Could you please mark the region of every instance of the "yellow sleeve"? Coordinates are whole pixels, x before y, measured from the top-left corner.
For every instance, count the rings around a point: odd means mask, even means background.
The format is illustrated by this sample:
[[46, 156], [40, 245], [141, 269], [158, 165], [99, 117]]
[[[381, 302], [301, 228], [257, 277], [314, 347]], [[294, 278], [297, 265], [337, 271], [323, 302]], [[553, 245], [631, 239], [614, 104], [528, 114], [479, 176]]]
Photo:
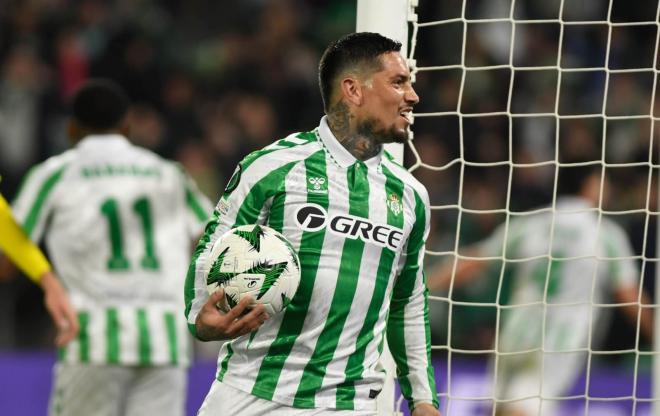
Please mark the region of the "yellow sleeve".
[[11, 212], [11, 208], [5, 199], [0, 194], [0, 248], [10, 260], [14, 262], [18, 268], [36, 283], [39, 283], [40, 277], [46, 272], [51, 270], [51, 266], [40, 249], [31, 241], [17, 222]]

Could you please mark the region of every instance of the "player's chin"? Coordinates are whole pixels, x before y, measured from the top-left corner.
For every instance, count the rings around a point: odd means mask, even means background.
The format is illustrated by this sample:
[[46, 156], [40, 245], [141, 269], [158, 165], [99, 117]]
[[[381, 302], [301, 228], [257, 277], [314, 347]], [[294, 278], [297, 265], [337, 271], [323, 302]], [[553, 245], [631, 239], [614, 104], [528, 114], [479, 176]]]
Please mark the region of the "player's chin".
[[409, 131], [407, 127], [405, 128], [400, 128], [392, 129], [391, 133], [392, 141], [392, 142], [397, 143], [406, 143], [409, 139]]

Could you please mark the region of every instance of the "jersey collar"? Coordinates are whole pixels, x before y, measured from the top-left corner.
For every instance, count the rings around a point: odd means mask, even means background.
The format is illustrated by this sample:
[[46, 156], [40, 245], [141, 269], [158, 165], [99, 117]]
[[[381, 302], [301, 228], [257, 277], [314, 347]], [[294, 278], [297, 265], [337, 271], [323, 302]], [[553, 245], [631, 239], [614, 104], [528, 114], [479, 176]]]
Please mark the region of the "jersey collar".
[[[345, 168], [349, 167], [358, 161], [336, 138], [329, 127], [327, 121], [327, 116], [322, 116], [318, 130], [318, 135], [322, 143], [332, 158], [340, 167]], [[380, 164], [383, 153], [383, 149], [381, 148], [380, 152], [373, 157], [362, 162], [370, 168], [377, 168]]]
[[126, 146], [130, 144], [127, 138], [122, 135], [118, 134], [99, 134], [97, 135], [89, 135], [84, 137], [77, 145], [77, 147], [85, 148], [89, 146], [95, 146], [99, 144], [115, 146]]

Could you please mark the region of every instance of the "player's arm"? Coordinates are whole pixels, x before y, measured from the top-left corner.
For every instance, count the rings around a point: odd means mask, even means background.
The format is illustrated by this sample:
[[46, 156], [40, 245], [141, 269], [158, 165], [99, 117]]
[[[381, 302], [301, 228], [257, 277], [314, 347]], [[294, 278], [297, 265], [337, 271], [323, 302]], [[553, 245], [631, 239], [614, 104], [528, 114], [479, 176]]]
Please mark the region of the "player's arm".
[[480, 253], [478, 247], [469, 247], [465, 252], [466, 258], [460, 258], [456, 257], [452, 260], [443, 261], [428, 274], [427, 281], [427, 288], [431, 291], [447, 290], [452, 283], [452, 275], [454, 287], [460, 287], [472, 281], [483, 274], [481, 273], [488, 267], [488, 262], [476, 259], [476, 257], [480, 257]]
[[617, 226], [611, 226], [606, 232], [607, 239], [606, 243], [607, 257], [616, 259], [608, 262], [610, 277], [613, 283], [613, 295], [616, 302], [626, 304], [621, 308], [627, 320], [635, 326], [639, 323], [641, 335], [652, 341], [653, 323], [653, 309], [641, 306], [653, 304], [650, 298], [639, 286], [639, 270], [633, 259], [634, 253], [627, 235], [623, 229]]
[[78, 329], [77, 317], [65, 291], [58, 279], [51, 270], [51, 266], [39, 248], [31, 242], [12, 214], [9, 206], [5, 199], [0, 194], [0, 247], [7, 257], [12, 260], [20, 270], [41, 287], [44, 292], [44, 301], [47, 309], [58, 331], [55, 342], [57, 346], [64, 346], [76, 336]]
[[618, 303], [628, 304], [622, 307], [622, 311], [626, 317], [633, 325], [637, 325], [638, 317], [641, 333], [647, 340], [652, 340], [653, 328], [653, 308], [645, 307], [641, 305], [651, 305], [652, 301], [648, 295], [643, 290], [640, 295], [640, 286], [630, 286], [616, 289], [614, 293], [615, 299]]
[[67, 293], [60, 281], [50, 270], [41, 275], [40, 284], [44, 292], [44, 302], [49, 313], [57, 329], [57, 335], [55, 339], [55, 344], [59, 347], [63, 347], [77, 336], [79, 325], [77, 315], [70, 301]]
[[431, 346], [428, 313], [428, 291], [425, 284], [425, 278], [423, 270], [424, 246], [429, 230], [429, 209], [428, 196], [415, 194], [416, 203], [415, 210], [416, 220], [401, 256], [399, 271], [393, 289], [387, 328], [387, 337], [391, 352], [397, 366], [397, 374], [403, 394], [415, 415], [430, 414], [439, 415], [434, 372], [431, 360]]
[[187, 172], [181, 164], [175, 163], [178, 173], [179, 182], [184, 194], [186, 210], [186, 222], [188, 234], [193, 241], [193, 247], [201, 237], [206, 223], [210, 219], [213, 212], [213, 206], [207, 197], [201, 192], [193, 179]]
[[[0, 246], [22, 271], [40, 286], [44, 292], [44, 302], [47, 310], [57, 328], [56, 345], [60, 347], [65, 345], [76, 336], [79, 328], [77, 316], [66, 292], [60, 281], [54, 274], [49, 263], [41, 251], [29, 238], [12, 213], [9, 206], [4, 198], [0, 195]], [[48, 169], [39, 169], [27, 178], [17, 202], [19, 218], [29, 218], [31, 230], [43, 230], [43, 224], [39, 214], [43, 217], [43, 207], [48, 205], [48, 198], [55, 181], [63, 170], [56, 170], [55, 176], [49, 175]], [[38, 237], [40, 233], [34, 233]]]
[[[239, 225], [262, 223], [267, 220], [269, 202], [280, 187], [287, 172], [293, 167], [293, 163], [279, 162], [271, 159], [259, 160], [259, 152], [249, 156], [240, 163], [225, 190], [205, 228], [204, 234], [197, 245], [186, 277], [185, 294], [185, 312], [189, 329], [194, 336], [202, 340], [225, 339], [240, 332], [227, 333], [220, 326], [214, 329], [209, 327], [223, 324], [217, 316], [222, 314], [216, 307], [217, 302], [208, 297], [206, 278], [208, 272], [206, 268], [208, 256], [216, 240], [227, 231]], [[263, 322], [258, 308], [254, 315], [243, 315], [237, 320], [252, 319]], [[214, 334], [215, 338], [209, 338], [209, 334]], [[247, 327], [252, 324], [246, 321]]]
[[[429, 272], [427, 279], [427, 286], [430, 291], [448, 290], [451, 284], [455, 288], [461, 287], [485, 275], [484, 273], [493, 263], [485, 257], [492, 258], [502, 256], [504, 240], [506, 236], [508, 252], [517, 245], [516, 241], [520, 239], [525, 226], [518, 221], [513, 221], [509, 224], [503, 222], [490, 236], [475, 244], [462, 250], [462, 257], [457, 256], [450, 260], [443, 261]], [[510, 233], [506, 233], [507, 228], [513, 231]]]
[[16, 220], [13, 215], [10, 206], [0, 194], [0, 248], [5, 255], [24, 273], [32, 280], [38, 284], [43, 274], [51, 270], [51, 266], [39, 248], [30, 240]]

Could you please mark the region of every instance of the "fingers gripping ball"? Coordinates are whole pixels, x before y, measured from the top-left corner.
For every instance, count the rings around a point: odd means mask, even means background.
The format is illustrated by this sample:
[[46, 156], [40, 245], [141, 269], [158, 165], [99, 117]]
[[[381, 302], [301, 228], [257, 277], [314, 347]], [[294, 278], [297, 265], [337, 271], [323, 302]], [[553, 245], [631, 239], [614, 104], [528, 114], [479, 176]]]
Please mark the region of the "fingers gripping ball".
[[269, 227], [261, 225], [243, 225], [230, 230], [224, 234], [214, 243], [206, 264], [207, 276], [207, 289], [211, 294], [223, 287], [225, 292], [224, 299], [217, 304], [220, 309], [226, 312], [246, 296], [251, 296], [255, 303], [263, 304], [267, 313], [271, 316], [281, 311], [288, 305], [295, 294], [300, 282], [300, 265], [298, 256], [290, 243], [283, 235]]

